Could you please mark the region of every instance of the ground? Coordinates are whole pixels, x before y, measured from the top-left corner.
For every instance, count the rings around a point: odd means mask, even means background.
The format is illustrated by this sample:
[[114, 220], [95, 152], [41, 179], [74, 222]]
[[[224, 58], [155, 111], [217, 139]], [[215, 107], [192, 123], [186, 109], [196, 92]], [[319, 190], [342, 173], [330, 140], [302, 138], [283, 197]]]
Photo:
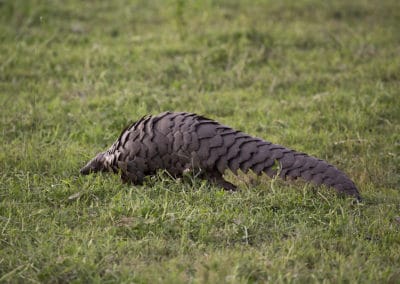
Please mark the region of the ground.
[[[0, 8], [0, 282], [72, 282], [207, 283], [290, 282], [400, 283], [400, 261], [400, 2], [396, 0], [319, 1], [315, 0], [287, 1], [186, 1], [182, 0], [98, 1], [2, 0]], [[253, 135], [327, 160], [347, 173], [356, 183], [364, 199], [363, 203], [355, 204], [351, 198], [338, 198], [331, 189], [314, 187], [300, 182], [291, 183], [252, 176], [231, 177], [241, 189], [233, 194], [211, 186], [191, 176], [176, 181], [164, 173], [148, 179], [143, 187], [122, 184], [116, 175], [79, 176], [79, 169], [98, 152], [112, 144], [124, 126], [146, 114], [155, 114], [167, 110], [196, 112]]]

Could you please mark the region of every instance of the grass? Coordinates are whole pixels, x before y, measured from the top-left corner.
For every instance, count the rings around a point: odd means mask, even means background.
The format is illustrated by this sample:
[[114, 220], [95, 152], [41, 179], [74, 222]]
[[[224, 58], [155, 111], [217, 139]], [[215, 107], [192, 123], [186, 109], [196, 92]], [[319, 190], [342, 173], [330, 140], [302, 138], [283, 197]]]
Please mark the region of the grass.
[[[72, 282], [207, 283], [290, 282], [399, 283], [400, 275], [400, 93], [400, 6], [398, 0], [316, 1], [309, 0], [295, 1], [45, 1], [2, 0], [0, 8], [0, 282]], [[162, 173], [147, 180], [144, 186], [126, 186], [114, 175], [79, 176], [78, 171], [93, 155], [111, 145], [126, 124], [149, 112], [155, 114], [166, 110], [197, 112], [258, 137], [326, 159], [345, 171], [356, 182], [365, 201], [357, 205], [350, 199], [338, 198], [332, 191], [300, 183], [286, 183], [262, 177], [232, 177], [242, 190], [233, 195], [190, 177], [176, 181]]]

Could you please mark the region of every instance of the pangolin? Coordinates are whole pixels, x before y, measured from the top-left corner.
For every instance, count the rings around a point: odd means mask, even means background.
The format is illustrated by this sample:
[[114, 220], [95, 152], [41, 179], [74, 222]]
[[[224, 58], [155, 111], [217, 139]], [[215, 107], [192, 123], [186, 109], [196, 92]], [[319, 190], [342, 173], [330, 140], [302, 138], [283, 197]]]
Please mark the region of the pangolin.
[[98, 154], [81, 169], [80, 173], [85, 175], [94, 172], [105, 171], [120, 173], [122, 181], [137, 184], [141, 184], [145, 176], [154, 174], [158, 170], [162, 169], [175, 177], [180, 177], [187, 171], [196, 171], [200, 177], [206, 179], [212, 183], [227, 190], [235, 190], [236, 186], [223, 178], [224, 172], [229, 169], [236, 175], [239, 169], [245, 173], [251, 170], [258, 175], [264, 173], [271, 177], [278, 175], [283, 178], [295, 179], [300, 177], [317, 185], [322, 184], [335, 189], [339, 193], [347, 194], [361, 200], [359, 192], [352, 180], [347, 177], [344, 173], [325, 161], [249, 135], [202, 116], [193, 113], [179, 112], [166, 112], [153, 116], [146, 116], [126, 127], [112, 146], [106, 151]]

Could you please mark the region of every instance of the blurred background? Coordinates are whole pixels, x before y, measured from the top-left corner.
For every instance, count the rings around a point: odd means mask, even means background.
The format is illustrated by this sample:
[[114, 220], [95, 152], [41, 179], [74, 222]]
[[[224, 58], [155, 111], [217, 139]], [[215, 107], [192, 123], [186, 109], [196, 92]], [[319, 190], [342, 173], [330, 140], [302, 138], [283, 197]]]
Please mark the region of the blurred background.
[[[140, 1], [13, 1], [1, 0], [0, 5], [0, 80], [1, 125], [5, 144], [32, 132], [41, 140], [68, 141], [106, 146], [128, 122], [148, 113], [156, 113], [167, 110], [198, 112], [258, 136], [332, 158], [347, 167], [353, 167], [334, 155], [358, 154], [377, 144], [398, 144], [398, 137], [384, 135], [385, 131], [398, 129], [399, 113], [398, 93], [400, 70], [400, 6], [397, 0], [376, 1], [372, 0], [346, 1], [247, 1], [243, 0], [215, 1], [152, 0]], [[376, 132], [373, 138], [364, 137], [372, 131]], [[314, 143], [325, 146], [313, 148]]]

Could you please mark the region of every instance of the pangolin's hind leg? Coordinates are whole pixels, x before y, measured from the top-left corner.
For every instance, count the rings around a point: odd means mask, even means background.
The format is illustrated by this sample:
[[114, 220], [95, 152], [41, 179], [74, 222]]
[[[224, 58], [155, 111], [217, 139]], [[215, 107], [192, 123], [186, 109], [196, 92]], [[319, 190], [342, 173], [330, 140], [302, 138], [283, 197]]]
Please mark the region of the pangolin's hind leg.
[[230, 191], [236, 191], [237, 188], [238, 187], [233, 184], [225, 180], [222, 175], [218, 172], [206, 172], [205, 174], [204, 172], [203, 178], [204, 178], [210, 182], [210, 183], [215, 185], [219, 187], [221, 187], [225, 190]]

